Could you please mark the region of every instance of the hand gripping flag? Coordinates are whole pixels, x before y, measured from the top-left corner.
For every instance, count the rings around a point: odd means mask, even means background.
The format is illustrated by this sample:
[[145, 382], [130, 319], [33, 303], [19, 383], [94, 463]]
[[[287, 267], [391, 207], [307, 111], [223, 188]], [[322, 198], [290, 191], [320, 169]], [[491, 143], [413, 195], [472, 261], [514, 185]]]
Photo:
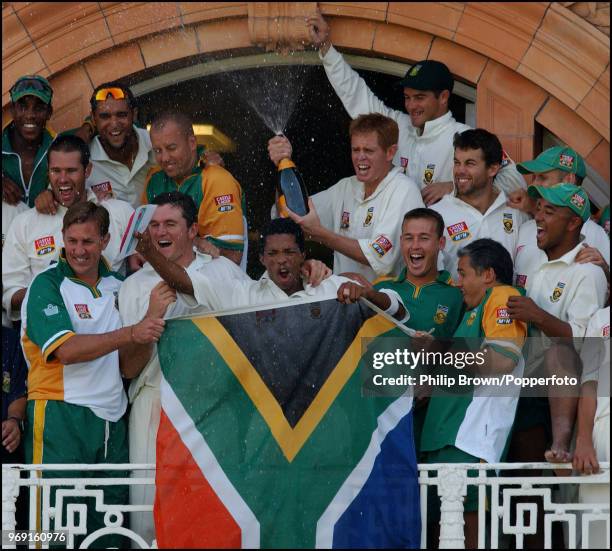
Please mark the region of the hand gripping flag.
[[157, 439], [157, 467], [154, 515], [159, 548], [417, 548], [420, 544], [420, 513], [416, 463], [412, 427], [412, 397], [362, 397], [360, 369], [363, 337], [376, 337], [392, 329], [389, 321], [363, 313], [361, 305], [342, 305], [334, 299], [221, 316], [169, 321], [158, 347], [163, 377], [161, 387], [162, 414]]

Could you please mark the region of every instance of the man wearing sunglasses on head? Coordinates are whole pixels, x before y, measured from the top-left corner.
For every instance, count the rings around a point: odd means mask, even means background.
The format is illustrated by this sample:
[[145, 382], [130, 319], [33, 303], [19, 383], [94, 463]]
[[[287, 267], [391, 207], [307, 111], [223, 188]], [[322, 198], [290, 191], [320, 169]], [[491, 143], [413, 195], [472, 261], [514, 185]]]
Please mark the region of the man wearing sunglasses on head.
[[2, 134], [2, 198], [5, 203], [16, 205], [21, 201], [32, 207], [37, 196], [48, 187], [47, 168], [47, 150], [56, 135], [46, 126], [52, 114], [52, 102], [53, 91], [49, 83], [43, 76], [29, 75], [18, 78], [10, 90], [10, 102], [9, 111], [12, 121], [4, 127]]

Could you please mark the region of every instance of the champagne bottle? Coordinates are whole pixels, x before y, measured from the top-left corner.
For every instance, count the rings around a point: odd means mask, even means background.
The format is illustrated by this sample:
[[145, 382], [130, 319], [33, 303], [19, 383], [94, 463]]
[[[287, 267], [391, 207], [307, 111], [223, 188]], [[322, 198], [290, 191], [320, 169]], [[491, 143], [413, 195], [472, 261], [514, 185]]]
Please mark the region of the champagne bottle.
[[277, 210], [280, 217], [288, 217], [286, 206], [300, 216], [304, 216], [309, 212], [308, 203], [308, 194], [306, 187], [302, 178], [294, 163], [289, 159], [282, 159], [278, 165], [279, 175], [276, 190], [276, 196]]

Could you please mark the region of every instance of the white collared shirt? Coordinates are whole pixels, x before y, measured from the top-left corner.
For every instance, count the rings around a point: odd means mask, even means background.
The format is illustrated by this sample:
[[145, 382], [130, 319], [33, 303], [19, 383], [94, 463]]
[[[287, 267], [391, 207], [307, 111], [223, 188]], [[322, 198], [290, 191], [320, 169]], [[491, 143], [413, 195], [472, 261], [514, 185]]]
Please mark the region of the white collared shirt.
[[[35, 208], [29, 209], [16, 217], [10, 227], [2, 251], [2, 274], [3, 288], [2, 301], [3, 307], [8, 313], [10, 319], [19, 320], [19, 312], [11, 311], [11, 299], [15, 292], [28, 287], [35, 276], [48, 267], [51, 262], [58, 260], [63, 243], [62, 227], [64, 216], [68, 209], [60, 204], [55, 215], [40, 214]], [[124, 201], [108, 199], [99, 203], [93, 193], [89, 192], [87, 199], [106, 208], [109, 213], [110, 224], [109, 228], [110, 240], [103, 254], [114, 272], [122, 272], [124, 259], [119, 257], [121, 239], [128, 225], [133, 212], [132, 207]]]
[[446, 239], [445, 248], [440, 256], [442, 260], [443, 268], [450, 272], [455, 282], [458, 277], [457, 269], [458, 265], [457, 251], [477, 239], [488, 238], [495, 240], [502, 244], [508, 251], [513, 260], [518, 240], [519, 228], [527, 218], [525, 214], [506, 205], [506, 196], [504, 192], [500, 192], [494, 201], [484, 214], [464, 201], [451, 194], [445, 196], [437, 203], [430, 207], [443, 217], [445, 226], [444, 235]]
[[413, 181], [407, 177], [396, 167], [391, 170], [369, 197], [364, 198], [364, 184], [354, 176], [342, 179], [333, 186], [311, 197], [322, 225], [329, 230], [345, 237], [357, 240], [362, 251], [370, 265], [362, 264], [336, 251], [334, 253], [333, 273], [358, 272], [370, 281], [385, 275], [397, 276], [401, 268], [400, 236], [403, 217], [407, 211], [424, 206], [419, 190]]
[[[442, 182], [453, 181], [453, 164], [454, 154], [453, 141], [454, 135], [471, 128], [455, 120], [450, 111], [435, 120], [426, 122], [422, 134], [412, 124], [408, 114], [388, 108], [382, 101], [373, 94], [359, 74], [352, 69], [335, 48], [331, 46], [325, 56], [321, 58], [329, 81], [352, 119], [361, 114], [379, 113], [395, 120], [399, 127], [398, 151], [394, 159], [394, 164], [400, 167], [408, 176], [412, 177], [420, 188], [430, 182]], [[518, 171], [514, 162], [508, 158], [504, 158], [504, 165], [495, 178], [495, 186], [507, 193], [520, 189], [526, 189], [526, 181]]]
[[94, 137], [90, 145], [92, 168], [91, 174], [86, 181], [87, 188], [95, 191], [97, 186], [110, 186], [114, 198], [128, 202], [135, 208], [140, 205], [146, 177], [149, 171], [156, 163], [148, 131], [134, 127], [138, 140], [138, 150], [131, 169], [122, 163], [110, 159], [103, 147], [98, 136]]

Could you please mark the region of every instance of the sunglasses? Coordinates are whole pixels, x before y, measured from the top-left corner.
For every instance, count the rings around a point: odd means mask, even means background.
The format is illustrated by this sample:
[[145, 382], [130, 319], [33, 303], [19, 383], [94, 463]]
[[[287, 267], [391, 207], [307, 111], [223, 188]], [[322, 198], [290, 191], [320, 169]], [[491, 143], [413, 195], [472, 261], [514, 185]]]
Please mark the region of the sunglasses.
[[31, 78], [33, 79], [25, 79], [18, 82], [12, 87], [11, 92], [16, 93], [27, 90], [34, 90], [47, 92], [52, 94], [52, 90], [49, 85], [37, 79]]
[[116, 100], [128, 99], [126, 93], [122, 89], [118, 88], [104, 88], [97, 91], [95, 95], [95, 101], [106, 101], [109, 95]]

